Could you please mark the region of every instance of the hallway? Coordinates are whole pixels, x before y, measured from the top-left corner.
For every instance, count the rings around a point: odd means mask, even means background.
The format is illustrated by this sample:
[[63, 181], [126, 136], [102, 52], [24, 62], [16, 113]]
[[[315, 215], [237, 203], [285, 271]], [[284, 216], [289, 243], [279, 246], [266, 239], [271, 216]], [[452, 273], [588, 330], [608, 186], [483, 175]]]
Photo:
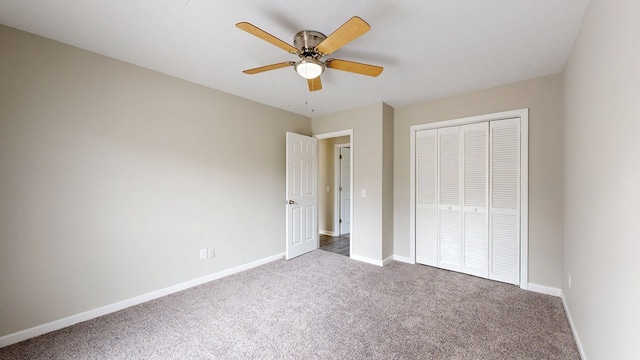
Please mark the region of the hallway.
[[350, 234], [345, 234], [338, 236], [334, 237], [327, 235], [320, 234], [320, 249], [342, 255], [350, 257]]

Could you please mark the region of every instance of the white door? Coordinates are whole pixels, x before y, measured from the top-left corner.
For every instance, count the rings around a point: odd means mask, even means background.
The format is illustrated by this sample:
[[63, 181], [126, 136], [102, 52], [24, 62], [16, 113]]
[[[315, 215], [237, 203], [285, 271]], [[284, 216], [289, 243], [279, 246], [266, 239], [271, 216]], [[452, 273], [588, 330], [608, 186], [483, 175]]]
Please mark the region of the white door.
[[438, 158], [439, 162], [438, 199], [439, 222], [438, 226], [439, 234], [439, 247], [438, 266], [445, 269], [457, 271], [461, 271], [461, 201], [461, 152], [460, 127], [451, 127], [438, 130]]
[[318, 248], [318, 231], [317, 226], [318, 218], [317, 205], [318, 201], [317, 190], [317, 139], [293, 133], [286, 132], [286, 192], [287, 196], [286, 203], [287, 210], [286, 215], [286, 259], [290, 259]]
[[351, 159], [350, 147], [342, 147], [340, 150], [340, 220], [340, 231], [339, 235], [347, 234], [350, 233], [350, 215], [351, 203], [350, 205], [351, 191], [350, 187], [351, 179], [351, 171], [350, 167]]
[[417, 249], [416, 262], [423, 264], [441, 267], [483, 277], [488, 277], [488, 132], [489, 126], [487, 122], [441, 129], [423, 130], [416, 133], [416, 229]]
[[520, 282], [520, 152], [520, 119], [507, 119], [509, 120], [492, 121], [490, 125], [490, 157], [491, 161], [490, 172], [490, 190], [489, 257], [489, 278], [495, 280], [516, 284]]
[[412, 195], [415, 202], [414, 214], [416, 263], [424, 264], [518, 285], [526, 285], [527, 269], [527, 141], [527, 118], [517, 117], [498, 120], [487, 120], [441, 128], [416, 129], [414, 133], [415, 159], [412, 170], [415, 181], [415, 191]]
[[438, 266], [438, 216], [437, 183], [438, 175], [437, 136], [437, 129], [431, 130], [423, 130], [416, 133], [416, 233], [417, 245], [416, 262], [427, 265], [434, 266]]
[[488, 151], [488, 140], [489, 124], [485, 122], [462, 126], [462, 168], [463, 172], [462, 189], [462, 272], [486, 278], [488, 274]]

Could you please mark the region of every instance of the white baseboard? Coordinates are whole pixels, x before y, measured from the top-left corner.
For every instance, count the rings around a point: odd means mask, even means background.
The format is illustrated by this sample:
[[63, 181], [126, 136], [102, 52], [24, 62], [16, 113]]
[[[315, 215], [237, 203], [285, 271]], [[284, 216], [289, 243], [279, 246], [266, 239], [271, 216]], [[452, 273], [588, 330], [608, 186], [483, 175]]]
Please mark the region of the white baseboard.
[[397, 255], [393, 255], [393, 260], [409, 264], [415, 264], [415, 260], [414, 262], [411, 258]]
[[319, 234], [335, 237], [335, 236], [339, 236], [336, 232], [325, 230], [319, 230]]
[[0, 348], [57, 330], [85, 321], [92, 319], [139, 304], [177, 292], [237, 273], [283, 258], [285, 254], [281, 253], [238, 266], [202, 277], [171, 286], [115, 303], [47, 323], [11, 334], [0, 337]]
[[393, 260], [394, 256], [392, 255], [383, 260], [383, 266], [386, 266], [387, 265]]
[[561, 295], [560, 295], [565, 312], [572, 332], [574, 338], [580, 354], [582, 360], [587, 360], [587, 358], [584, 352], [584, 350], [577, 332], [572, 319], [570, 311], [563, 292], [561, 291]]
[[539, 293], [560, 297], [562, 296], [562, 292], [561, 289], [532, 283], [528, 283], [527, 286], [526, 290], [527, 290]]
[[378, 266], [384, 266], [388, 265], [391, 261], [396, 260], [394, 255], [392, 255], [388, 257], [383, 260], [378, 260], [351, 254], [351, 259], [367, 263]]
[[377, 260], [358, 255], [351, 254], [350, 258], [354, 260], [359, 261], [378, 266], [384, 266], [384, 264], [382, 260]]

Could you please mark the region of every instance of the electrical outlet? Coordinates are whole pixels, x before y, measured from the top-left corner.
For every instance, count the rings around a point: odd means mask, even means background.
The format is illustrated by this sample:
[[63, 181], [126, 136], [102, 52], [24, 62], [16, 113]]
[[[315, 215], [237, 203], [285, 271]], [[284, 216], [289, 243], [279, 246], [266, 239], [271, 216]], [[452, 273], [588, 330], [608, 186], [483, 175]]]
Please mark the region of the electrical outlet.
[[568, 286], [570, 290], [572, 287], [572, 277], [570, 273], [568, 276]]
[[215, 248], [208, 248], [208, 258], [212, 258], [215, 257]]
[[201, 248], [199, 252], [199, 256], [200, 260], [208, 259], [207, 258], [207, 254], [208, 256], [207, 249], [208, 248]]

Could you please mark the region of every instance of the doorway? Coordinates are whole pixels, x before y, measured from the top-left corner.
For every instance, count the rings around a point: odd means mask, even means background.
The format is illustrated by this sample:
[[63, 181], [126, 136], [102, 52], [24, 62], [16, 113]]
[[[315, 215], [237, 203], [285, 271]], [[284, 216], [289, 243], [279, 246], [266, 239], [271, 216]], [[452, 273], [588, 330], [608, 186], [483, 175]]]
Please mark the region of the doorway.
[[314, 135], [318, 140], [318, 201], [319, 248], [328, 251], [346, 256], [350, 256], [353, 245], [352, 226], [353, 210], [351, 189], [353, 181], [352, 177], [353, 151], [351, 130], [328, 134]]

